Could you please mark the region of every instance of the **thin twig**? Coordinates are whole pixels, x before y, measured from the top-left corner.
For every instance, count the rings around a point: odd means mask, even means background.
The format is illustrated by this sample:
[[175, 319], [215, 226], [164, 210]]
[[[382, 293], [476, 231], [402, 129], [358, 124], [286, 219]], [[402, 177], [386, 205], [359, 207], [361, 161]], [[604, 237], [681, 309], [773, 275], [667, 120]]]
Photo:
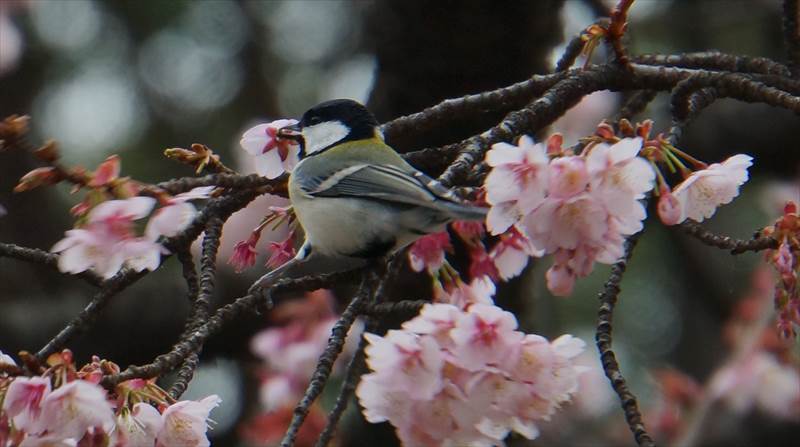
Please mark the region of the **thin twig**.
[[800, 76], [800, 0], [784, 0], [783, 5], [783, 33], [788, 59], [788, 65], [792, 77], [796, 79]]
[[[200, 270], [199, 290], [195, 293], [190, 316], [187, 321], [184, 336], [207, 320], [210, 310], [210, 301], [214, 290], [215, 282], [217, 253], [219, 248], [223, 221], [217, 217], [209, 220], [203, 239]], [[182, 395], [190, 381], [199, 362], [199, 356], [203, 346], [199, 346], [198, 351], [188, 356], [180, 367], [175, 381], [169, 390], [169, 394], [176, 399]]]
[[625, 35], [627, 24], [627, 12], [635, 0], [620, 0], [612, 11], [610, 17], [611, 21], [608, 27], [607, 40], [611, 46], [615, 57], [615, 62], [621, 67], [627, 71], [630, 67], [630, 62], [622, 40]]
[[339, 422], [357, 385], [358, 381], [365, 367], [365, 355], [364, 351], [367, 344], [366, 338], [362, 334], [368, 331], [365, 329], [359, 336], [359, 342], [356, 351], [347, 366], [342, 384], [334, 405], [328, 415], [328, 420], [316, 444], [317, 447], [326, 447], [332, 439]]
[[[0, 243], [0, 257], [8, 257], [36, 264], [41, 264], [54, 269], [58, 271], [58, 255], [34, 248], [29, 248], [7, 243]], [[90, 271], [86, 271], [75, 275], [80, 278], [95, 286], [102, 286], [104, 283], [104, 279]]]
[[779, 241], [770, 237], [758, 237], [748, 240], [737, 239], [722, 235], [716, 234], [704, 228], [697, 222], [691, 220], [687, 220], [680, 225], [681, 229], [691, 236], [699, 240], [705, 244], [711, 246], [726, 250], [731, 250], [731, 254], [735, 255], [750, 251], [758, 252], [767, 249], [777, 249], [779, 245]]
[[322, 391], [330, 375], [334, 363], [342, 349], [348, 332], [360, 312], [363, 305], [372, 294], [370, 285], [372, 276], [371, 272], [365, 272], [358, 292], [346, 308], [339, 319], [333, 327], [327, 345], [318, 362], [309, 384], [306, 389], [303, 397], [294, 410], [291, 422], [281, 442], [281, 447], [292, 447], [298, 432], [311, 406]]
[[620, 291], [620, 284], [625, 271], [640, 233], [627, 238], [625, 245], [625, 256], [612, 267], [611, 274], [598, 298], [600, 302], [596, 332], [596, 342], [605, 374], [611, 382], [613, 388], [620, 400], [624, 413], [626, 421], [637, 442], [641, 446], [654, 446], [655, 444], [645, 428], [636, 398], [630, 390], [621, 372], [615, 355], [612, 349], [612, 327], [613, 313]]
[[51, 354], [64, 347], [68, 341], [78, 334], [88, 329], [96, 320], [111, 298], [144, 276], [148, 271], [136, 272], [131, 270], [125, 269], [104, 283], [102, 288], [94, 297], [86, 307], [43, 347], [34, 355], [41, 361], [47, 358]]

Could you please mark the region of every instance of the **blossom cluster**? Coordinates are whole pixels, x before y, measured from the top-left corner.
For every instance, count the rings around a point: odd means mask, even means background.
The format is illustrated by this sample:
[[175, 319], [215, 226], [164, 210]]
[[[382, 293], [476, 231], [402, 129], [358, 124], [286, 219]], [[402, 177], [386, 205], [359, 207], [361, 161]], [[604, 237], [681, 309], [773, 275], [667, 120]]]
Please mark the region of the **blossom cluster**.
[[[75, 185], [75, 190], [87, 188], [88, 192], [83, 200], [71, 209], [71, 213], [78, 219], [74, 228], [67, 231], [66, 236], [54, 245], [50, 251], [59, 253], [58, 266], [62, 272], [75, 274], [90, 270], [106, 279], [112, 277], [125, 266], [136, 271], [155, 270], [160, 264], [161, 254], [168, 251], [157, 241], [162, 237], [171, 237], [187, 227], [195, 217], [197, 210], [189, 201], [208, 198], [215, 186], [196, 188], [188, 192], [172, 196], [160, 190], [153, 197], [141, 195], [142, 185], [126, 177], [119, 177], [121, 166], [119, 156], [109, 156], [93, 173], [77, 168], [67, 171], [63, 168], [56, 166], [37, 168], [22, 177], [14, 191], [20, 192], [41, 186], [54, 184], [69, 178]], [[135, 221], [151, 216], [142, 234], [136, 231]], [[47, 159], [57, 159], [57, 152], [54, 147], [47, 146], [42, 149], [51, 152]]]
[[554, 263], [547, 273], [548, 288], [556, 295], [569, 295], [577, 277], [587, 276], [592, 270], [594, 262], [613, 263], [622, 256], [624, 237], [641, 230], [646, 213], [641, 201], [653, 185], [655, 174], [649, 163], [638, 155], [644, 141], [640, 138], [626, 138], [612, 145], [600, 143], [588, 148], [580, 155], [561, 154], [551, 159], [544, 144], [534, 144], [529, 137], [521, 137], [517, 147], [506, 143], [496, 143], [487, 154], [487, 163], [494, 168], [485, 181], [487, 202], [492, 205], [487, 220], [487, 226], [493, 234], [503, 233], [513, 225], [528, 238], [539, 254], [554, 254]]
[[[521, 137], [516, 145], [505, 143], [494, 144], [486, 156], [486, 163], [493, 167], [484, 184], [487, 201], [491, 206], [486, 223], [491, 234], [504, 236], [516, 249], [506, 263], [515, 272], [522, 271], [524, 254], [534, 256], [553, 255], [554, 263], [546, 273], [547, 285], [552, 294], [564, 296], [571, 294], [576, 279], [590, 274], [595, 262], [610, 264], [622, 258], [624, 238], [640, 231], [647, 214], [642, 199], [658, 185], [658, 214], [666, 224], [675, 224], [690, 218], [698, 221], [711, 216], [719, 205], [730, 202], [738, 193], [738, 187], [748, 179], [747, 171], [752, 159], [745, 155], [736, 155], [722, 163], [707, 166], [666, 143], [660, 136], [654, 140], [648, 139], [651, 123], [646, 123], [624, 138], [616, 138], [606, 124], [600, 125], [596, 136], [589, 138], [580, 155], [561, 147], [562, 139], [556, 134], [543, 143], [535, 143], [527, 136]], [[686, 178], [672, 191], [658, 168], [659, 164], [665, 164], [674, 170], [677, 164]], [[675, 153], [679, 153], [704, 168], [693, 172], [682, 163]]]
[[[121, 383], [116, 388], [115, 397], [98, 384], [103, 375], [101, 371], [110, 364], [97, 359], [77, 372], [71, 364], [71, 354], [66, 351], [56, 355], [48, 374], [29, 377], [0, 374], [0, 445], [41, 446], [111, 445], [119, 447], [171, 446], [175, 445], [201, 447], [210, 445], [207, 435], [209, 414], [221, 401], [215, 394], [198, 401], [174, 401], [162, 390], [150, 382], [139, 379]], [[17, 368], [11, 357], [0, 353], [0, 365], [3, 371]]]
[[542, 337], [517, 331], [517, 321], [513, 314], [493, 305], [491, 298], [494, 289], [484, 277], [470, 285], [460, 284], [457, 297], [451, 300], [448, 293], [439, 293], [439, 303], [425, 305], [418, 316], [404, 323], [400, 330], [391, 330], [384, 336], [364, 334], [369, 344], [366, 350], [367, 362], [372, 372], [363, 376], [356, 392], [367, 420], [374, 423], [390, 421], [404, 445], [501, 445], [504, 438], [513, 430], [531, 440], [538, 436], [537, 423], [550, 417], [577, 389], [579, 375], [585, 370], [573, 362], [585, 346], [582, 341], [569, 335], [562, 336], [551, 342]]

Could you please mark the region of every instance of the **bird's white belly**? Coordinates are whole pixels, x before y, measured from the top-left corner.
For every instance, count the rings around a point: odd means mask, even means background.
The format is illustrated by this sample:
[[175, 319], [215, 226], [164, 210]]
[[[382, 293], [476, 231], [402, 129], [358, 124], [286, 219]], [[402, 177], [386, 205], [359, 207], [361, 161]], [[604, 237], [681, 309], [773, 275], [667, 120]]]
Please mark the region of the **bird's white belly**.
[[406, 243], [403, 219], [396, 214], [386, 212], [380, 204], [357, 199], [345, 198], [301, 199], [301, 203], [295, 203], [295, 210], [299, 221], [306, 233], [306, 237], [313, 249], [327, 255], [355, 253], [377, 239], [398, 238], [400, 243]]

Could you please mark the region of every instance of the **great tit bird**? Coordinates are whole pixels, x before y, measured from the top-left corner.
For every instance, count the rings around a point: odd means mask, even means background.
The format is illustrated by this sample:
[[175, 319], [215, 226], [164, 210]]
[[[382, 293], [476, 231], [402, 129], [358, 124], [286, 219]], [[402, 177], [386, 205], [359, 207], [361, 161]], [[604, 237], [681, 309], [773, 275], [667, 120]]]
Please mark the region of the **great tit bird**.
[[362, 267], [371, 260], [388, 255], [408, 245], [423, 235], [443, 231], [446, 224], [455, 220], [483, 220], [488, 210], [462, 202], [451, 190], [408, 164], [398, 153], [385, 143], [377, 120], [364, 106], [354, 100], [340, 99], [321, 103], [305, 112], [299, 123], [278, 130], [279, 138], [295, 139], [300, 145], [300, 161], [291, 173], [288, 182], [289, 197], [298, 220], [305, 233], [305, 241], [295, 258], [260, 278], [253, 286], [252, 291], [268, 287], [279, 279], [301, 277], [309, 274], [342, 272]]

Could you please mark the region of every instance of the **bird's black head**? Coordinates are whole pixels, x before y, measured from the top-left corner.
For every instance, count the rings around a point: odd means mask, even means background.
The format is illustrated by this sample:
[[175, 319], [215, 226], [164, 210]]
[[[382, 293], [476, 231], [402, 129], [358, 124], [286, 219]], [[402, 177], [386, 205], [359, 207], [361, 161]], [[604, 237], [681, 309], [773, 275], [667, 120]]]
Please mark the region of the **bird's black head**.
[[304, 113], [297, 127], [302, 136], [303, 151], [305, 155], [315, 154], [325, 150], [336, 144], [351, 141], [375, 137], [379, 124], [373, 115], [361, 104], [355, 101], [347, 99], [338, 99], [321, 103], [313, 107]]

